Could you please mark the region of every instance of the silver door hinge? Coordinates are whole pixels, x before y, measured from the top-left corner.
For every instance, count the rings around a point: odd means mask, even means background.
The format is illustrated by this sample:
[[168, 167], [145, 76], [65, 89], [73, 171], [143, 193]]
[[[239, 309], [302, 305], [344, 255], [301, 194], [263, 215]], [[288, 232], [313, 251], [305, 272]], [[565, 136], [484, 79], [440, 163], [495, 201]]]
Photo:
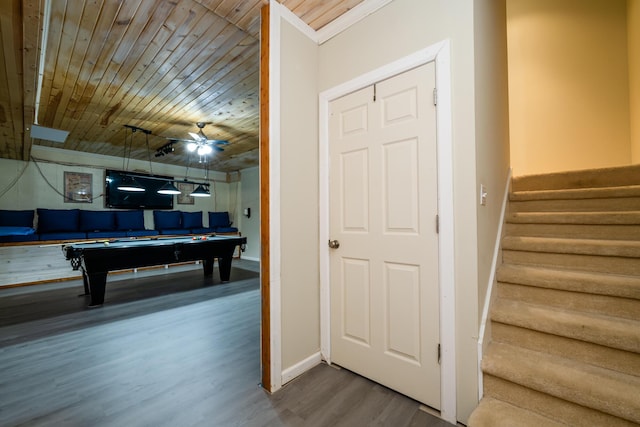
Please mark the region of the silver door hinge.
[[433, 91], [433, 105], [436, 106], [437, 106], [437, 88], [434, 88]]
[[439, 233], [439, 215], [436, 215], [436, 233]]
[[438, 364], [440, 364], [441, 360], [441, 346], [439, 342], [437, 349], [437, 354]]

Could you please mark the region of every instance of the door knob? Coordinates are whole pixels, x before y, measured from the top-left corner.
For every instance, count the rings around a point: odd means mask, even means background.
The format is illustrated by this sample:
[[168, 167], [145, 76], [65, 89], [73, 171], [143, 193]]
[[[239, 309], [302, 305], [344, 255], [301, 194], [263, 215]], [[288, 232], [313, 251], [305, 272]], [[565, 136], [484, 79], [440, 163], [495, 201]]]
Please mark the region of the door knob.
[[339, 248], [340, 244], [338, 240], [329, 240], [328, 244], [330, 248], [335, 249]]

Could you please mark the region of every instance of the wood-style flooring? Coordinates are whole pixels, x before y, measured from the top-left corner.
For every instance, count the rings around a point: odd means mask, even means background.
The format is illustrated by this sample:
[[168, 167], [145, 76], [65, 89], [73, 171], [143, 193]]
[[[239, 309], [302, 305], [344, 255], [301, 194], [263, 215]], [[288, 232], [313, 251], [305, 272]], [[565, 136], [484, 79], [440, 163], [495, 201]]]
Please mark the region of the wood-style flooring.
[[77, 297], [83, 285], [78, 281], [0, 290], [0, 426], [11, 426], [318, 426], [449, 426], [445, 422], [420, 410], [417, 402], [347, 371], [321, 364], [270, 396], [260, 386], [259, 346], [260, 298], [257, 264], [244, 260], [234, 263], [230, 283], [220, 284], [216, 271], [212, 279], [203, 279], [201, 266], [108, 276], [105, 306], [88, 310], [85, 297]]

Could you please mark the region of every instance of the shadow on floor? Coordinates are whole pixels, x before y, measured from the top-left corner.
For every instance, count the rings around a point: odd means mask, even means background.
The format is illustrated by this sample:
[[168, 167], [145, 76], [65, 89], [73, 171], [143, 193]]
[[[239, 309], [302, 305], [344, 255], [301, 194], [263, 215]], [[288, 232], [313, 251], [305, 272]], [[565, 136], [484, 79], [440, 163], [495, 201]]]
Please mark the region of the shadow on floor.
[[[0, 346], [27, 339], [24, 335], [11, 336], [11, 332], [3, 328], [31, 322], [45, 322], [55, 319], [59, 330], [53, 330], [49, 327], [41, 328], [46, 335], [77, 329], [179, 307], [229, 295], [259, 289], [259, 273], [238, 268], [232, 268], [231, 281], [227, 283], [220, 283], [218, 271], [214, 269], [213, 276], [204, 277], [201, 268], [186, 271], [174, 272], [169, 271], [138, 275], [134, 274], [112, 275], [108, 276], [104, 305], [96, 308], [88, 308], [89, 296], [79, 296], [83, 291], [82, 281], [76, 280], [53, 286], [47, 285], [34, 285], [18, 292], [4, 292], [0, 289], [0, 326], [3, 330]], [[69, 316], [69, 322], [60, 322], [60, 317]], [[73, 321], [78, 315], [82, 316], [82, 322]], [[37, 338], [32, 332], [30, 339]]]

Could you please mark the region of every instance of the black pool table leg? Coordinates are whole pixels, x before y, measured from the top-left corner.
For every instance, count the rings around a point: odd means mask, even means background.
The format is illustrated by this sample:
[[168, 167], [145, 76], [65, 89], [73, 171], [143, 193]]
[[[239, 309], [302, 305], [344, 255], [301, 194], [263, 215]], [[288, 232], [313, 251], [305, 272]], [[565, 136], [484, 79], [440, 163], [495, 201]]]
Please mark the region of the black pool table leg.
[[103, 305], [106, 285], [107, 272], [102, 273], [93, 273], [88, 275], [88, 283], [90, 291], [90, 302], [89, 307], [95, 307]]
[[84, 289], [84, 293], [79, 295], [80, 296], [85, 296], [90, 295], [90, 292], [88, 282], [88, 277], [85, 271], [83, 269], [82, 273], [83, 285]]
[[224, 257], [218, 257], [218, 263], [220, 275], [221, 282], [228, 282], [230, 278], [231, 267], [232, 263], [232, 255]]
[[203, 270], [205, 276], [209, 276], [213, 274], [213, 271], [215, 258], [210, 258], [208, 259], [204, 259], [202, 260]]

